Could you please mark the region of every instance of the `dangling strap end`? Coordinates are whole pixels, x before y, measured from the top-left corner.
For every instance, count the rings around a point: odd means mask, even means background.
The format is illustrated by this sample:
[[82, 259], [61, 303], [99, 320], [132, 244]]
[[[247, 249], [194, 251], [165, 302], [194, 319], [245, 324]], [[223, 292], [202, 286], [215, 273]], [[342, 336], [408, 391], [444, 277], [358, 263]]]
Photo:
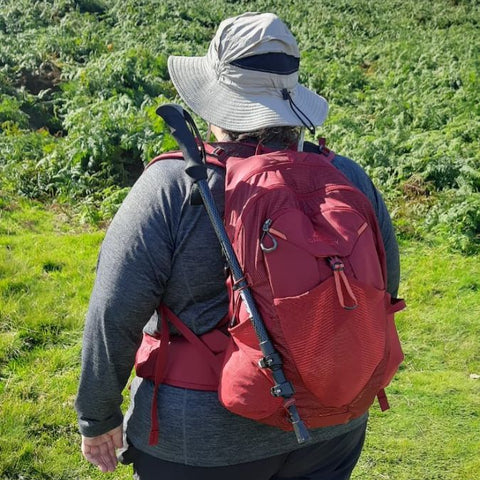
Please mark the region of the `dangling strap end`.
[[153, 430], [153, 428], [150, 432], [149, 439], [149, 444], [150, 446], [154, 446], [158, 444], [159, 435], [159, 431], [157, 430]]
[[382, 412], [388, 410], [390, 407], [386, 394], [384, 389], [382, 389], [378, 392], [377, 397], [378, 401]]
[[[346, 310], [353, 310], [358, 307], [358, 303], [344, 270], [344, 265], [342, 261], [337, 257], [330, 257], [328, 260], [333, 271], [336, 289], [339, 302], [342, 307]], [[351, 305], [346, 305], [344, 298], [343, 291], [343, 286], [351, 301]]]
[[153, 446], [157, 445], [159, 436], [159, 423], [157, 413], [157, 399], [158, 391], [157, 393], [158, 386], [154, 393], [154, 398], [152, 403], [151, 412], [151, 428], [149, 438], [149, 445]]

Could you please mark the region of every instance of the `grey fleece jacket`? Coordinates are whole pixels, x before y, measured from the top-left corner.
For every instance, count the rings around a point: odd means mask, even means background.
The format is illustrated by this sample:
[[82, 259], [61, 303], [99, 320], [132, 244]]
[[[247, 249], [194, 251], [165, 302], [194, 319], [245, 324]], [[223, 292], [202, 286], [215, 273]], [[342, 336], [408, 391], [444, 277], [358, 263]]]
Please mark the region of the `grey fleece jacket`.
[[[226, 313], [228, 305], [224, 279], [224, 262], [218, 242], [203, 207], [189, 205], [191, 182], [183, 171], [184, 163], [178, 160], [165, 160], [156, 163], [146, 170], [131, 190], [108, 229], [99, 256], [96, 279], [91, 297], [84, 330], [81, 376], [75, 405], [81, 433], [86, 436], [100, 435], [122, 423], [122, 393], [129, 379], [144, 327], [151, 330], [156, 324], [155, 308], [162, 302], [169, 306], [196, 335], [211, 330]], [[218, 466], [252, 461], [299, 448], [294, 435], [232, 414], [220, 406], [216, 393], [196, 391], [161, 385], [158, 397], [158, 410], [160, 433], [158, 445], [149, 447], [150, 415], [153, 387], [152, 382], [136, 377], [131, 386], [131, 400], [124, 422], [129, 441], [139, 449], [168, 461], [200, 466]], [[382, 198], [362, 169], [355, 162], [337, 155], [333, 162], [371, 201], [378, 218], [387, 254], [388, 291], [396, 297], [399, 279], [398, 248], [391, 222]], [[367, 420], [365, 415], [344, 425], [312, 430], [313, 442], [329, 439], [358, 427]], [[209, 183], [219, 210], [223, 211], [224, 170], [209, 166]]]

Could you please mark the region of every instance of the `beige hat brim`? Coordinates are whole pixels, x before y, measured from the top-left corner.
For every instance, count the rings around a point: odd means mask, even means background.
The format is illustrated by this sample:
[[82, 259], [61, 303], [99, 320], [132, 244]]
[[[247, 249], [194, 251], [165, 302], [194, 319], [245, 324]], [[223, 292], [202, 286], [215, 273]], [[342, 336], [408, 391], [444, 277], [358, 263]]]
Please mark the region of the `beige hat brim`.
[[[229, 85], [220, 82], [206, 57], [169, 56], [168, 67], [171, 78], [178, 92], [187, 105], [198, 115], [208, 122], [226, 130], [241, 132], [253, 131], [262, 128], [276, 126], [303, 126], [302, 122], [292, 109], [288, 100], [283, 99], [281, 90], [271, 88], [246, 94]], [[297, 83], [295, 88], [290, 92], [297, 108], [316, 126], [323, 124], [328, 114], [328, 103], [324, 98]]]

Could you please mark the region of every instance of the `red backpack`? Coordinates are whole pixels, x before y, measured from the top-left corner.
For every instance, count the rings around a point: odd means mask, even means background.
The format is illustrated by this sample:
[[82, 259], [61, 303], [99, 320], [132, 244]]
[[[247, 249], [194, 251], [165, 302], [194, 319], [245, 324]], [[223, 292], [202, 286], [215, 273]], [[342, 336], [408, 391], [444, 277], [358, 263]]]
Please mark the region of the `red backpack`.
[[[295, 396], [291, 399], [308, 429], [344, 423], [365, 413], [378, 395], [382, 410], [389, 408], [383, 389], [389, 384], [403, 359], [403, 355], [394, 322], [394, 313], [405, 307], [403, 300], [392, 300], [386, 289], [386, 268], [384, 247], [374, 211], [369, 200], [331, 163], [335, 153], [323, 147], [317, 154], [290, 150], [270, 151], [250, 145], [229, 143], [206, 145], [208, 161], [226, 168], [224, 221], [226, 229], [266, 328], [282, 360], [286, 377], [294, 386]], [[159, 309], [163, 329], [160, 338], [145, 336], [136, 360], [137, 375], [153, 380], [157, 386], [161, 383], [202, 390], [218, 390], [220, 402], [233, 413], [286, 430], [292, 430], [284, 400], [271, 391], [274, 384], [270, 370], [261, 364], [263, 356], [249, 314], [234, 285], [227, 281], [230, 300], [227, 335], [219, 328], [200, 337], [195, 336], [164, 304]], [[153, 398], [151, 444], [157, 441], [156, 397]], [[183, 334], [175, 337], [168, 336], [168, 320]], [[166, 158], [181, 158], [181, 154], [169, 153], [156, 158], [152, 162]]]

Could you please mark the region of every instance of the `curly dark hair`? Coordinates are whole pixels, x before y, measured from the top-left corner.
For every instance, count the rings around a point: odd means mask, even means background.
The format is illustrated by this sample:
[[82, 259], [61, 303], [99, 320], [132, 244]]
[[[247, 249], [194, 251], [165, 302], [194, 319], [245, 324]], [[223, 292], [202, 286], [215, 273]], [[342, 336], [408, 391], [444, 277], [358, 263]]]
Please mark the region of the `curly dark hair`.
[[271, 144], [287, 147], [292, 145], [298, 143], [300, 137], [301, 129], [300, 127], [285, 126], [277, 126], [275, 127], [268, 127], [249, 132], [236, 132], [225, 130], [225, 132], [231, 141], [251, 141], [255, 143], [260, 143], [264, 145]]

